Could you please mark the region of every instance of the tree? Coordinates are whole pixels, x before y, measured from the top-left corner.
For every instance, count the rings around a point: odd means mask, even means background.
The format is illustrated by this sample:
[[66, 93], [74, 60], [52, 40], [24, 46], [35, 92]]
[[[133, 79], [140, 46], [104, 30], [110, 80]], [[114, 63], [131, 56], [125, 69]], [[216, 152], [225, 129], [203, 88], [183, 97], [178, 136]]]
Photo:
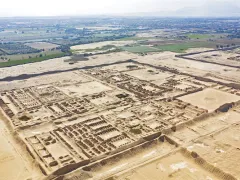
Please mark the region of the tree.
[[44, 55], [40, 54], [39, 57], [42, 57]]

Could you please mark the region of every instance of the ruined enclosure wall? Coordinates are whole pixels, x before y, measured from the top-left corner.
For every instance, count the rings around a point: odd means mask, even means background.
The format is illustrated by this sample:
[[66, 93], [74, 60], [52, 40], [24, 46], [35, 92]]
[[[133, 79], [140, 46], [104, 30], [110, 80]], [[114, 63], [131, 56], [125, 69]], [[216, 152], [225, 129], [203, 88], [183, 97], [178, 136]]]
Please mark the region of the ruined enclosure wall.
[[207, 162], [207, 158], [206, 160], [202, 158], [195, 152], [191, 152], [189, 151], [185, 148], [181, 148], [181, 152], [186, 156], [189, 158], [193, 159], [198, 165], [202, 167], [206, 170], [210, 172], [216, 176], [222, 179], [233, 180], [237, 180], [237, 178], [236, 178], [231, 175], [227, 173], [226, 173], [220, 169], [211, 164]]
[[210, 62], [205, 60], [200, 60], [188, 57], [184, 56], [177, 56], [176, 54], [176, 57], [178, 57], [188, 60], [196, 61], [204, 63], [214, 64], [228, 67], [236, 68], [240, 68], [240, 66], [238, 66], [226, 64], [214, 62]]
[[205, 53], [213, 52], [222, 51], [227, 51], [236, 49], [240, 47], [240, 46], [235, 46], [233, 47], [226, 48], [219, 50], [210, 50], [199, 52], [188, 53], [186, 54], [175, 55], [175, 57], [184, 59], [188, 60], [197, 61], [204, 63], [214, 64], [228, 67], [236, 68], [240, 68], [240, 66], [233, 65], [229, 64], [221, 63], [211, 61], [211, 62], [206, 60], [200, 59], [199, 59], [188, 57], [189, 56]]
[[[218, 81], [203, 77], [196, 76], [192, 74], [180, 72], [176, 69], [160, 66], [150, 65], [152, 64], [143, 63], [136, 61], [133, 60], [134, 63], [139, 64], [144, 66], [148, 66], [158, 69], [165, 71], [168, 71], [176, 74], [190, 76], [188, 77], [193, 77], [198, 80], [206, 82], [211, 82], [215, 83], [229, 87], [236, 88], [236, 89], [240, 89], [240, 84], [234, 83], [225, 83]], [[235, 66], [234, 68], [236, 68]], [[240, 68], [239, 66], [238, 68]]]
[[[169, 143], [175, 145], [170, 139], [165, 136], [160, 136], [162, 137], [155, 138], [151, 140], [150, 139], [147, 141], [143, 142], [140, 144], [133, 146], [132, 147], [117, 153], [103, 159], [102, 160], [95, 163], [93, 163], [84, 167], [83, 166], [83, 170], [90, 171], [88, 170], [95, 171], [94, 169], [96, 169], [96, 170], [107, 164], [113, 164], [117, 162], [121, 159], [124, 159], [124, 157], [128, 157], [130, 153], [131, 154], [135, 154], [139, 153], [145, 149], [151, 148], [153, 145], [153, 147], [158, 143], [162, 143], [166, 140]], [[163, 141], [159, 139], [164, 139]]]

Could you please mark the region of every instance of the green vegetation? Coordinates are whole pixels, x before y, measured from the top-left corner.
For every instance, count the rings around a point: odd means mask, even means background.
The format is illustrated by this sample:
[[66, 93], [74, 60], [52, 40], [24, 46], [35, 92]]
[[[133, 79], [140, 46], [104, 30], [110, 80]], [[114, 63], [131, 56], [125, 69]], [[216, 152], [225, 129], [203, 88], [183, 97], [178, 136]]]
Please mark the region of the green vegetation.
[[143, 53], [154, 52], [169, 51], [179, 53], [183, 53], [190, 48], [210, 47], [214, 47], [216, 46], [211, 43], [207, 42], [190, 42], [188, 43], [176, 44], [158, 45], [153, 47], [137, 45], [133, 46], [125, 46], [121, 47], [122, 50], [134, 53]]
[[198, 48], [202, 47], [209, 48], [215, 48], [216, 46], [217, 45], [212, 42], [185, 42], [187, 43], [175, 44], [158, 45], [152, 46], [154, 47], [149, 46], [139, 45], [129, 46], [125, 46], [121, 47], [122, 50], [134, 53], [141, 53], [156, 52], [169, 51], [179, 53], [183, 53], [190, 48]]
[[0, 45], [0, 50], [6, 54], [10, 55], [15, 54], [20, 54], [33, 53], [37, 53], [41, 51], [36, 49], [35, 49], [31, 47], [25, 45], [21, 43], [3, 43], [1, 44]]
[[41, 53], [43, 56], [47, 56], [61, 53], [61, 51], [59, 50], [55, 50], [53, 51], [45, 51], [38, 53], [21, 54], [7, 55], [0, 55], [0, 59], [2, 57], [8, 59], [12, 60], [11, 61], [24, 59], [28, 59], [32, 58], [39, 57]]
[[137, 45], [135, 46], [125, 46], [121, 47], [122, 50], [134, 53], [144, 53], [153, 52], [157, 52], [161, 50], [151, 47], [147, 46], [143, 46]]
[[29, 63], [38, 62], [50, 59], [62, 57], [66, 55], [66, 53], [60, 53], [51, 55], [45, 56], [43, 56], [35, 58], [25, 59], [21, 60], [17, 60], [5, 62], [0, 62], [0, 67], [7, 67], [12, 66], [25, 64]]
[[142, 40], [148, 40], [151, 38], [147, 37], [143, 37], [131, 36], [132, 37], [127, 37], [119, 39], [121, 41], [129, 41], [133, 40], [137, 41]]
[[97, 33], [99, 34], [94, 34], [95, 37], [110, 37], [116, 35], [113, 33]]
[[187, 37], [191, 39], [207, 39], [215, 37], [214, 35], [210, 34], [188, 34]]
[[183, 53], [190, 48], [194, 48], [207, 47], [213, 47], [215, 46], [210, 43], [206, 42], [188, 42], [190, 43], [175, 44], [163, 45], [155, 46], [155, 48], [157, 48], [162, 51], [169, 51], [179, 53]]
[[70, 38], [72, 37], [64, 37], [64, 42], [63, 39], [59, 40], [51, 41], [51, 43], [58, 44], [73, 45], [77, 45], [93, 43], [97, 42], [112, 41], [122, 39], [128, 37], [128, 35], [124, 34], [119, 34], [117, 33], [112, 35], [112, 37], [110, 33], [107, 34], [109, 35], [103, 35], [95, 36], [94, 34], [86, 36], [77, 37], [73, 39]]

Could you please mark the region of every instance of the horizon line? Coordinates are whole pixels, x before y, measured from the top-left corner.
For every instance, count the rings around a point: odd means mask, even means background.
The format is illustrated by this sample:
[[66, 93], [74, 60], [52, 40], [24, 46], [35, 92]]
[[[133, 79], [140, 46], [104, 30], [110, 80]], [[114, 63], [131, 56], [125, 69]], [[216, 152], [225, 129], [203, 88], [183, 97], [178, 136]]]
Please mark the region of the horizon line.
[[240, 18], [240, 15], [224, 16], [190, 16], [192, 15], [186, 16], [175, 16], [167, 15], [169, 16], [153, 15], [122, 15], [102, 14], [91, 14], [87, 15], [83, 14], [85, 15], [46, 15], [48, 16], [42, 15], [36, 15], [18, 16], [19, 15], [13, 16], [0, 16], [0, 19], [18, 18], [60, 18], [58, 17], [65, 18], [63, 17], [68, 18], [91, 17], [97, 17], [95, 16], [105, 17], [103, 16], [120, 18], [122, 17], [126, 18], [139, 17], [156, 18]]

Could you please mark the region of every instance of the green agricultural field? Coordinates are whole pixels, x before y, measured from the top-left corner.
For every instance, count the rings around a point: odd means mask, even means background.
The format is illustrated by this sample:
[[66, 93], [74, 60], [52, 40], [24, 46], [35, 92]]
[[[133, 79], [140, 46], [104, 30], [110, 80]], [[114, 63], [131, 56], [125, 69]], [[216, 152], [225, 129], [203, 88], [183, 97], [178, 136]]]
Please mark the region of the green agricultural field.
[[187, 37], [191, 39], [204, 39], [215, 38], [216, 36], [212, 34], [188, 34]]
[[94, 34], [95, 37], [111, 37], [115, 35], [116, 34], [110, 33], [97, 33], [99, 34]]
[[133, 36], [131, 37], [127, 37], [119, 39], [119, 41], [129, 41], [133, 40], [134, 41], [147, 40], [152, 39], [148, 37], [139, 37]]
[[41, 53], [43, 56], [47, 56], [61, 53], [61, 51], [59, 50], [55, 50], [53, 51], [46, 51], [38, 53], [34, 53], [22, 54], [6, 55], [0, 55], [0, 57], [4, 57], [13, 61], [16, 60], [29, 59], [29, 57], [34, 58], [37, 56], [39, 57]]
[[129, 47], [125, 46], [121, 47], [122, 50], [134, 53], [141, 53], [156, 52], [160, 51], [162, 50], [158, 49], [152, 47], [136, 45], [137, 46], [127, 46]]
[[38, 62], [50, 59], [62, 57], [66, 55], [66, 53], [57, 53], [59, 54], [54, 54], [41, 57], [26, 59], [18, 60], [14, 60], [6, 62], [0, 62], [0, 67], [7, 67], [12, 66], [25, 64], [30, 63]]
[[216, 46], [211, 43], [205, 42], [191, 42], [187, 43], [175, 44], [163, 45], [155, 46], [155, 48], [159, 49], [161, 51], [169, 51], [179, 53], [183, 53], [190, 48], [195, 48], [206, 47], [211, 48], [209, 47], [214, 47]]

